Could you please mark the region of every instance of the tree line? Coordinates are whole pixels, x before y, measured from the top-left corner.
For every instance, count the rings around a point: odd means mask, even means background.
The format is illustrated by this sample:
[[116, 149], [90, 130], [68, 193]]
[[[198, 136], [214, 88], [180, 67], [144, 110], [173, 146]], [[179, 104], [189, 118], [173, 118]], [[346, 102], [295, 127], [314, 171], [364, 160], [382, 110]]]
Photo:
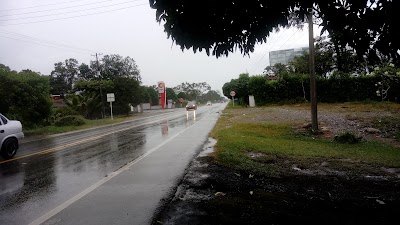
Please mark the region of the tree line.
[[[338, 54], [330, 37], [317, 37], [315, 47], [315, 63], [317, 79], [317, 93], [318, 101], [323, 102], [337, 102], [370, 100], [383, 101], [387, 100], [399, 102], [400, 98], [400, 67], [396, 66], [389, 58], [382, 57], [379, 63], [371, 64], [365, 58], [361, 58], [356, 54], [355, 50], [348, 46], [340, 50], [341, 54]], [[244, 105], [248, 104], [248, 95], [254, 95], [257, 103], [260, 104], [286, 102], [294, 102], [309, 101], [309, 92], [310, 88], [309, 79], [309, 52], [303, 52], [301, 56], [296, 56], [286, 65], [279, 63], [265, 68], [263, 74], [251, 76], [248, 74], [240, 74], [238, 78], [224, 84], [223, 88], [223, 92], [226, 97], [230, 97], [229, 93], [233, 90], [236, 91], [236, 97], [239, 98], [239, 103]]]
[[[149, 103], [154, 106], [159, 104], [159, 96], [156, 85], [146, 86], [141, 84], [141, 73], [134, 59], [114, 54], [105, 55], [97, 61], [91, 61], [90, 64], [80, 63], [75, 59], [71, 58], [54, 64], [54, 68], [48, 76], [29, 70], [23, 70], [19, 72], [12, 70], [6, 65], [0, 64], [0, 106], [1, 112], [10, 118], [20, 120], [27, 128], [54, 124], [62, 118], [72, 116], [71, 122], [81, 124], [83, 121], [74, 117], [78, 116], [88, 119], [94, 119], [103, 118], [109, 115], [110, 109], [107, 100], [107, 93], [115, 93], [115, 100], [113, 107], [113, 113], [119, 115], [130, 114], [131, 106], [135, 106], [141, 103]], [[205, 82], [190, 84], [186, 82], [173, 88], [167, 88], [167, 99], [171, 99], [176, 103], [180, 97], [185, 101], [196, 99], [202, 101], [220, 99], [221, 97], [217, 92], [211, 91], [211, 87]], [[60, 108], [54, 108], [50, 95], [56, 95], [62, 99], [64, 106]], [[182, 103], [176, 105], [185, 107]], [[57, 124], [69, 124], [60, 122]]]
[[141, 86], [141, 75], [135, 60], [129, 57], [125, 57], [115, 54], [110, 55], [105, 55], [98, 60], [91, 61], [89, 65], [83, 63], [79, 64], [77, 60], [72, 58], [54, 64], [54, 69], [49, 76], [50, 90], [51, 94], [58, 95], [65, 99], [65, 103], [71, 108], [86, 118], [92, 119], [105, 117], [109, 111], [109, 107], [106, 97], [107, 93], [115, 93], [115, 101], [113, 104], [113, 112], [116, 114], [129, 114], [130, 110], [130, 106], [135, 106], [141, 102], [150, 102], [156, 106], [158, 103], [158, 95], [156, 91], [153, 87], [145, 86]]

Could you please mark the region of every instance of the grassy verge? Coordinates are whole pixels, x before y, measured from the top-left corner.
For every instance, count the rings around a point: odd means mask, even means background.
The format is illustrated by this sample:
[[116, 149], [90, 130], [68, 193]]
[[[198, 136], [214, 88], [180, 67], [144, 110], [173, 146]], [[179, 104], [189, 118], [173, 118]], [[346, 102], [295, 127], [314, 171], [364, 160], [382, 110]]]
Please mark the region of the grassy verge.
[[318, 138], [311, 136], [300, 135], [292, 130], [291, 124], [285, 123], [270, 123], [266, 122], [262, 123], [243, 123], [239, 121], [231, 120], [235, 117], [237, 109], [227, 108], [224, 112], [211, 134], [212, 137], [217, 139], [215, 155], [217, 162], [232, 168], [252, 173], [267, 175], [275, 175], [280, 176], [292, 170], [294, 165], [298, 168], [307, 169], [323, 162], [327, 162], [335, 169], [339, 170], [360, 171], [364, 165], [375, 168], [384, 167], [400, 167], [400, 148], [393, 147], [379, 142], [362, 142], [358, 144], [343, 144], [337, 143], [332, 140]]
[[[333, 103], [318, 103], [318, 110], [325, 110], [333, 112], [344, 112], [348, 113], [355, 112], [359, 112], [382, 111], [386, 111], [394, 113], [400, 113], [400, 106], [398, 103], [388, 102], [365, 101], [364, 101], [362, 102], [351, 102], [337, 103], [331, 104]], [[287, 107], [308, 110], [310, 109], [310, 103], [299, 103], [301, 104], [285, 105]]]
[[38, 136], [55, 134], [86, 129], [95, 127], [105, 125], [113, 124], [130, 120], [136, 117], [135, 115], [130, 115], [132, 116], [122, 116], [116, 117], [112, 120], [109, 118], [94, 120], [89, 120], [85, 119], [86, 124], [85, 124], [81, 126], [64, 126], [60, 127], [54, 126], [48, 126], [24, 130], [24, 133], [26, 137]]

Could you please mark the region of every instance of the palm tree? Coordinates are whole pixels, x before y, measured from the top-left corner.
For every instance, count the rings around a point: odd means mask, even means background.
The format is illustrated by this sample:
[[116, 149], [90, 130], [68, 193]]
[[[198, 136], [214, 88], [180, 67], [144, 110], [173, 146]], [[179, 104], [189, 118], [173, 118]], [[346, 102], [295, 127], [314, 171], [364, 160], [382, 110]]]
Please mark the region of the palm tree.
[[73, 109], [86, 118], [91, 118], [95, 112], [99, 110], [101, 107], [101, 102], [99, 101], [99, 97], [93, 92], [94, 93], [89, 93], [81, 95], [79, 94], [70, 95], [66, 100], [66, 104]]

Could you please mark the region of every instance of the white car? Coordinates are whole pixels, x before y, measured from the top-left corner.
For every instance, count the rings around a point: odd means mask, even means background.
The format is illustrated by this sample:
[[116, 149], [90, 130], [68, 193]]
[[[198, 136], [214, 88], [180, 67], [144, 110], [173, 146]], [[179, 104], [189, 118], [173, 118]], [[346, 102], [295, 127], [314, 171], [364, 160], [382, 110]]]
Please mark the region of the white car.
[[211, 101], [209, 101], [205, 104], [208, 106], [211, 106], [212, 105]]
[[0, 152], [3, 157], [7, 159], [9, 159], [13, 157], [16, 153], [18, 149], [19, 145], [19, 140], [23, 139], [24, 138], [24, 134], [22, 131], [22, 125], [19, 121], [11, 120], [7, 119], [4, 115], [0, 114], [0, 148], [1, 146]]

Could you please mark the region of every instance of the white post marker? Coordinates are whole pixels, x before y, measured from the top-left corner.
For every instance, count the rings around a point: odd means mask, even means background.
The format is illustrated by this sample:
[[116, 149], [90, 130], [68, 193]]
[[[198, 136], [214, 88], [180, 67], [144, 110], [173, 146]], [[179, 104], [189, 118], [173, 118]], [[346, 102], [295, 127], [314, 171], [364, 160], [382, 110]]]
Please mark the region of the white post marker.
[[107, 93], [107, 102], [110, 102], [111, 118], [113, 121], [113, 115], [112, 106], [112, 102], [116, 101], [115, 100], [115, 98], [114, 93]]
[[232, 97], [233, 107], [234, 105], [234, 97], [236, 94], [236, 92], [235, 91], [231, 91], [230, 94]]

